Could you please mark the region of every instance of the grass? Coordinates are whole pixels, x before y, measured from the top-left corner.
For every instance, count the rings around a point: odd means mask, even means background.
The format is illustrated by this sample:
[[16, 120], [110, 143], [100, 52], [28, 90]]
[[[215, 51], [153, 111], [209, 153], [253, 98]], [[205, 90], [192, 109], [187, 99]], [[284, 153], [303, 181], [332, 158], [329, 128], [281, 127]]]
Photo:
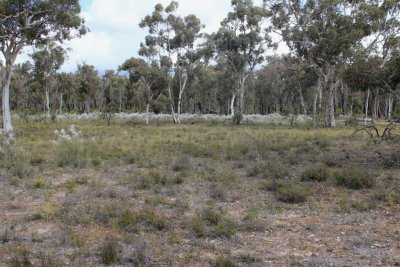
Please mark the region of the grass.
[[334, 173], [334, 177], [336, 181], [337, 185], [356, 190], [367, 188], [373, 188], [376, 184], [376, 180], [374, 176], [366, 170], [358, 168], [352, 168], [350, 169], [345, 169], [338, 171]]
[[[319, 129], [304, 127], [223, 124], [216, 122], [175, 125], [168, 123], [146, 126], [138, 122], [132, 123], [115, 119], [109, 128], [103, 121], [16, 123], [16, 141], [7, 153], [0, 149], [0, 211], [2, 223], [0, 227], [0, 266], [65, 266], [94, 266], [101, 265], [146, 266], [154, 264], [169, 266], [228, 266], [261, 265], [265, 262], [278, 266], [286, 264], [288, 259], [267, 254], [271, 244], [285, 251], [304, 251], [304, 255], [312, 255], [315, 243], [322, 238], [336, 240], [338, 233], [344, 232], [342, 222], [361, 222], [368, 219], [368, 229], [376, 229], [376, 236], [385, 236], [388, 247], [394, 247], [399, 237], [392, 232], [398, 225], [392, 215], [399, 212], [400, 194], [397, 149], [391, 146], [369, 144], [367, 138], [349, 128]], [[351, 259], [350, 265], [366, 265], [363, 256], [352, 254], [337, 254], [327, 241], [327, 250], [342, 262]], [[83, 135], [78, 139], [60, 140], [53, 131], [69, 128], [72, 123]], [[347, 230], [364, 231], [363, 225], [346, 224]], [[373, 255], [385, 255], [385, 251], [376, 251], [367, 257], [373, 266], [376, 262]], [[375, 216], [367, 217], [372, 210]], [[395, 265], [394, 260], [386, 265]], [[309, 239], [303, 237], [315, 235]]]

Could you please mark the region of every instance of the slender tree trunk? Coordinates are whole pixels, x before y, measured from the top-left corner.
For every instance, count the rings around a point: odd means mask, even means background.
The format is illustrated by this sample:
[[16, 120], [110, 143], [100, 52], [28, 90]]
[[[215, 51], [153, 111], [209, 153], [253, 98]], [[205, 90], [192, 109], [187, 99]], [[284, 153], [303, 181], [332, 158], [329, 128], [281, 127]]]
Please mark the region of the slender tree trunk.
[[48, 117], [50, 117], [50, 101], [49, 90], [47, 87], [45, 90], [45, 112]]
[[173, 97], [172, 95], [172, 91], [170, 86], [169, 84], [168, 89], [169, 98], [171, 102], [171, 112], [173, 119], [174, 123], [180, 123], [179, 116], [176, 116], [174, 105]]
[[304, 115], [307, 115], [307, 111], [304, 98], [302, 92], [301, 88], [298, 88], [299, 98], [300, 98], [300, 102], [302, 109]]
[[149, 109], [150, 105], [151, 104], [147, 103], [146, 108], [146, 118], [145, 122], [146, 120], [146, 125], [150, 124], [149, 123]]
[[235, 104], [236, 96], [236, 92], [233, 92], [232, 95], [230, 103], [230, 110], [231, 116], [234, 116], [235, 114]]
[[391, 123], [392, 116], [393, 104], [394, 100], [391, 93], [389, 94], [388, 105], [388, 119]]
[[183, 84], [180, 84], [178, 99], [177, 114], [180, 115], [182, 110], [182, 98], [185, 88], [186, 90], [187, 81], [188, 77], [186, 76], [184, 79]]
[[10, 91], [10, 84], [12, 73], [12, 68], [16, 58], [16, 55], [12, 55], [10, 59], [6, 59], [6, 66], [5, 66], [3, 78], [1, 83], [2, 91], [2, 101], [3, 123], [3, 131], [6, 133], [11, 133], [13, 130], [12, 122], [11, 121], [10, 104], [10, 100], [9, 98], [10, 94], [9, 89]]
[[367, 92], [367, 93], [365, 101], [365, 118], [364, 123], [366, 126], [367, 122], [368, 115], [369, 103], [370, 91], [368, 87]]
[[59, 108], [59, 115], [62, 115], [63, 111], [63, 93], [60, 93]]
[[335, 127], [336, 125], [335, 119], [334, 94], [334, 88], [330, 87], [328, 90], [327, 94], [326, 105], [326, 123], [327, 127]]

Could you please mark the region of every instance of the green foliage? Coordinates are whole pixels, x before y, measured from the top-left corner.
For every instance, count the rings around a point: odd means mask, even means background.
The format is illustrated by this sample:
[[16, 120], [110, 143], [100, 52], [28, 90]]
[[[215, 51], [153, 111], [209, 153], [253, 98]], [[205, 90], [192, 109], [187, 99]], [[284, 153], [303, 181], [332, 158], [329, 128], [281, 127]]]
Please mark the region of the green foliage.
[[374, 176], [367, 171], [363, 169], [354, 168], [352, 169], [343, 169], [334, 173], [334, 177], [336, 181], [337, 185], [356, 190], [367, 188], [373, 188], [376, 184], [376, 180]]
[[77, 168], [84, 168], [88, 163], [88, 151], [85, 146], [85, 144], [81, 140], [77, 138], [73, 138], [72, 140], [62, 140], [57, 144], [56, 153], [56, 162], [57, 166], [62, 167], [71, 166]]
[[17, 147], [11, 147], [6, 153], [6, 166], [8, 170], [9, 170], [11, 174], [20, 178], [24, 178], [28, 176], [31, 172], [30, 157], [29, 153], [21, 148]]
[[309, 167], [302, 173], [301, 178], [302, 181], [312, 181], [321, 182], [327, 180], [330, 176], [330, 174], [328, 169], [325, 165], [319, 164], [321, 165], [311, 166]]
[[278, 200], [287, 203], [301, 203], [306, 201], [309, 194], [308, 190], [304, 187], [297, 184], [291, 181], [287, 180], [281, 180], [277, 182], [276, 187], [276, 195]]
[[232, 118], [232, 123], [235, 125], [240, 125], [243, 119], [243, 115], [240, 113], [235, 113]]
[[230, 253], [229, 253], [225, 255], [220, 255], [218, 256], [214, 265], [216, 267], [236, 267], [235, 261]]

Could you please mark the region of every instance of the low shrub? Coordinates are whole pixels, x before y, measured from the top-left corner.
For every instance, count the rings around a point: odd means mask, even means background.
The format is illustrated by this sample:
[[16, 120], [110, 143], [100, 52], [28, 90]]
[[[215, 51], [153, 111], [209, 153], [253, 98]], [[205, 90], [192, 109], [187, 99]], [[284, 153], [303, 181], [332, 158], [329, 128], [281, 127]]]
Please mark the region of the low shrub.
[[324, 165], [320, 164], [322, 165], [318, 165], [309, 167], [302, 173], [301, 178], [302, 181], [312, 181], [321, 182], [327, 180], [329, 177], [330, 176], [328, 168]]
[[119, 258], [120, 251], [121, 249], [118, 242], [115, 238], [111, 236], [107, 236], [101, 245], [99, 249], [101, 263], [102, 263], [106, 265], [110, 265], [114, 263], [118, 262]]
[[5, 159], [6, 167], [11, 174], [20, 178], [23, 178], [28, 177], [32, 169], [30, 163], [30, 155], [28, 152], [21, 148], [16, 146], [10, 146], [5, 152]]
[[81, 140], [75, 138], [71, 140], [62, 140], [58, 143], [56, 151], [56, 162], [57, 166], [62, 167], [71, 166], [77, 168], [83, 168], [87, 165], [88, 161], [88, 152]]
[[308, 196], [308, 192], [306, 188], [295, 183], [291, 181], [283, 180], [277, 182], [276, 187], [276, 196], [278, 200], [287, 203], [301, 203], [306, 201]]
[[370, 173], [365, 170], [361, 169], [344, 169], [334, 173], [334, 177], [338, 186], [342, 186], [351, 189], [357, 190], [367, 188], [373, 188], [376, 184], [376, 179]]

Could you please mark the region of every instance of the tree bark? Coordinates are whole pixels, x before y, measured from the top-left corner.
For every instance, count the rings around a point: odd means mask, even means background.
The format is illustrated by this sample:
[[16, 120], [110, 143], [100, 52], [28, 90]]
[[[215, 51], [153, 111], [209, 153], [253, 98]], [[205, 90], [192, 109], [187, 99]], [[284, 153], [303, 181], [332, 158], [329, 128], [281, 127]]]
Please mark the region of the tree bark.
[[231, 116], [234, 116], [235, 114], [235, 106], [236, 92], [233, 92], [232, 95], [230, 103], [230, 108]]
[[150, 105], [151, 104], [147, 103], [146, 108], [146, 120], [145, 121], [147, 126], [149, 123], [149, 109]]
[[62, 115], [63, 111], [63, 93], [60, 93], [60, 99], [59, 103], [60, 101], [59, 106], [59, 115]]
[[45, 90], [45, 112], [48, 117], [50, 117], [50, 101], [49, 90], [47, 87]]
[[365, 118], [364, 123], [366, 126], [367, 122], [368, 114], [369, 107], [369, 103], [370, 91], [368, 87], [367, 91], [367, 95], [365, 101]]
[[6, 64], [3, 77], [1, 84], [2, 90], [2, 101], [3, 123], [3, 132], [7, 133], [11, 133], [13, 130], [12, 121], [11, 123], [10, 102], [10, 83], [12, 74], [12, 70], [16, 57], [16, 55], [12, 55], [7, 59], [6, 57]]

